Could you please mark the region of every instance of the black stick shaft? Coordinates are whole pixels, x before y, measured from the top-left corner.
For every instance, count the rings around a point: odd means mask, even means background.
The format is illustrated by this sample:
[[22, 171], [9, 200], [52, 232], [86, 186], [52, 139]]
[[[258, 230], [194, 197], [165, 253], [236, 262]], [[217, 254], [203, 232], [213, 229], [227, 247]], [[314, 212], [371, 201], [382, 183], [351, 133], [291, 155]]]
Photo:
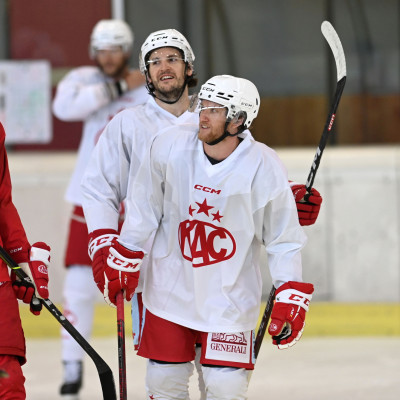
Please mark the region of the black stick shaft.
[[120, 400], [127, 400], [127, 392], [126, 369], [126, 361], [125, 338], [125, 334], [124, 311], [124, 301], [123, 292], [119, 292], [116, 297], [117, 309], [117, 318], [118, 340], [118, 354], [119, 376]]
[[259, 353], [264, 336], [267, 328], [268, 324], [272, 311], [275, 295], [275, 288], [276, 287], [272, 286], [266, 305], [256, 337], [255, 341], [254, 350], [255, 358], [257, 358]]
[[337, 108], [342, 95], [346, 80], [346, 75], [339, 81], [338, 81], [335, 93], [329, 114], [328, 115], [320, 141], [316, 152], [314, 158], [308, 177], [306, 182], [306, 186], [307, 192], [310, 192], [313, 185], [317, 170], [318, 170], [324, 149], [327, 143], [328, 138], [332, 128], [336, 115]]

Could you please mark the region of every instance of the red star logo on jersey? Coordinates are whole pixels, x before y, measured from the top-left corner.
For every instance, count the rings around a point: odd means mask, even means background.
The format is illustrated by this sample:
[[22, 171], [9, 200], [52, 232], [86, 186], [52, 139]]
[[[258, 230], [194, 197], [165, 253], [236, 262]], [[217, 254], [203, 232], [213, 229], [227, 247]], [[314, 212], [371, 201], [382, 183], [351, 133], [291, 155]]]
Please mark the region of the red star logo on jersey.
[[210, 214], [213, 216], [213, 221], [216, 220], [219, 222], [221, 222], [221, 218], [224, 217], [218, 213], [220, 212], [218, 211], [215, 213]]
[[196, 202], [196, 203], [199, 207], [198, 211], [197, 212], [198, 214], [204, 212], [208, 217], [209, 215], [208, 211], [213, 208], [215, 207], [211, 206], [208, 206], [207, 201], [208, 200], [204, 199], [203, 203]]

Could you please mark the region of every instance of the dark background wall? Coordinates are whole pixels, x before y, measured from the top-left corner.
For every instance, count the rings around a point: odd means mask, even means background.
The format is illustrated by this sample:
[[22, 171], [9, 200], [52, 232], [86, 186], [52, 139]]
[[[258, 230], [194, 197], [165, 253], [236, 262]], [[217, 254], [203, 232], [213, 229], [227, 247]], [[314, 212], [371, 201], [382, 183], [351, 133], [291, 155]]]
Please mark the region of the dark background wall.
[[[136, 67], [140, 47], [147, 35], [153, 31], [166, 28], [176, 28], [186, 35], [196, 55], [195, 66], [200, 84], [214, 74], [228, 73], [252, 80], [257, 86], [262, 97], [261, 112], [252, 127], [255, 137], [271, 146], [316, 146], [323, 128], [336, 81], [336, 72], [333, 58], [320, 30], [321, 22], [326, 19], [332, 22], [342, 41], [346, 56], [348, 76], [345, 91], [338, 111], [332, 143], [340, 145], [382, 143], [400, 143], [400, 0], [234, 0], [125, 0], [125, 18], [131, 25], [135, 34], [135, 46], [132, 58], [132, 66]], [[98, 19], [111, 17], [111, 0], [34, 0], [0, 0], [0, 57], [7, 59], [49, 59], [53, 68], [53, 87], [69, 68], [90, 63], [87, 53], [90, 31]], [[75, 149], [79, 142], [81, 124], [69, 124], [53, 119], [54, 137], [52, 142], [45, 146], [20, 146], [18, 148]]]

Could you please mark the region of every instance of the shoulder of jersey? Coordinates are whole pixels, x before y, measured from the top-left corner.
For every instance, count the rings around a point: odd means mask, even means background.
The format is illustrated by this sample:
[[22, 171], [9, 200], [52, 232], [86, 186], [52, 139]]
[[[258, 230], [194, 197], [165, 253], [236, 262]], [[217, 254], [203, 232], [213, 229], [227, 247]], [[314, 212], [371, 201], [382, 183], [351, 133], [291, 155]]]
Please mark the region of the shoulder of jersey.
[[168, 126], [158, 131], [158, 132], [154, 139], [157, 144], [155, 145], [163, 147], [174, 146], [174, 148], [181, 147], [189, 147], [197, 143], [197, 125], [187, 124], [183, 124], [185, 125]]
[[73, 74], [85, 76], [104, 76], [101, 72], [98, 67], [92, 66], [79, 66], [81, 67], [77, 67], [70, 70], [70, 74]]
[[148, 91], [145, 85], [141, 85], [127, 92], [128, 93], [132, 93], [133, 96], [138, 100], [138, 104], [142, 104], [146, 103], [149, 97]]
[[260, 161], [263, 160], [262, 163], [264, 171], [269, 171], [271, 168], [276, 171], [281, 171], [285, 173], [287, 170], [282, 160], [276, 151], [265, 144], [257, 141], [255, 143], [254, 149], [260, 157]]
[[167, 126], [159, 131], [158, 135], [163, 137], [170, 136], [174, 138], [174, 140], [178, 140], [180, 138], [185, 141], [190, 141], [194, 138], [197, 140], [198, 125], [189, 123], [187, 124], [174, 125]]
[[142, 117], [146, 115], [146, 105], [145, 103], [141, 103], [126, 108], [120, 111], [117, 115], [121, 118], [134, 118], [134, 119]]

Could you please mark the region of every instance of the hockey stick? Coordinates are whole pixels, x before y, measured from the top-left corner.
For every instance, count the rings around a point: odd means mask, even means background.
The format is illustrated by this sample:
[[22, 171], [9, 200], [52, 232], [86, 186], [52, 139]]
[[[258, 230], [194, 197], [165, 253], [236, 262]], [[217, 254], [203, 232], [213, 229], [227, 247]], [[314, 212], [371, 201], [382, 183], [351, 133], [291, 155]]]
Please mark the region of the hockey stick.
[[272, 311], [274, 299], [275, 297], [275, 292], [276, 290], [274, 286], [272, 286], [264, 311], [256, 337], [255, 341], [254, 350], [255, 359], [257, 359], [261, 346], [266, 330]]
[[[332, 25], [328, 21], [324, 21], [321, 26], [322, 33], [329, 45], [335, 59], [337, 74], [337, 84], [335, 93], [326, 122], [323, 131], [306, 183], [306, 188], [308, 195], [311, 191], [314, 181], [322, 156], [322, 154], [327, 142], [329, 134], [332, 128], [336, 114], [336, 112], [346, 81], [346, 64], [344, 52], [340, 39]], [[255, 358], [257, 358], [268, 324], [271, 315], [275, 293], [275, 287], [272, 286], [259, 328], [256, 336], [254, 348]], [[304, 199], [307, 200], [307, 193]]]
[[123, 292], [121, 291], [116, 295], [117, 315], [118, 343], [118, 353], [119, 375], [119, 382], [120, 396], [120, 400], [127, 400], [127, 392], [126, 369], [126, 363], [125, 340], [125, 334], [124, 311], [124, 301]]
[[[45, 299], [41, 300], [34, 298], [36, 302], [40, 301], [47, 309], [74, 339], [91, 358], [96, 366], [99, 375], [103, 396], [103, 400], [117, 400], [114, 380], [112, 372], [110, 368], [106, 363], [87, 341], [83, 337], [61, 312], [57, 308], [51, 301], [50, 299]], [[31, 280], [25, 272], [21, 268], [11, 257], [4, 248], [0, 246], [0, 257], [19, 278], [29, 284], [33, 285]]]
[[321, 30], [332, 51], [335, 59], [337, 74], [337, 83], [335, 92], [331, 106], [324, 128], [317, 150], [315, 154], [311, 169], [306, 182], [306, 189], [309, 194], [314, 182], [315, 176], [321, 160], [323, 151], [325, 147], [335, 119], [337, 109], [346, 81], [346, 62], [343, 48], [340, 40], [334, 28], [328, 21], [324, 21], [321, 26]]

